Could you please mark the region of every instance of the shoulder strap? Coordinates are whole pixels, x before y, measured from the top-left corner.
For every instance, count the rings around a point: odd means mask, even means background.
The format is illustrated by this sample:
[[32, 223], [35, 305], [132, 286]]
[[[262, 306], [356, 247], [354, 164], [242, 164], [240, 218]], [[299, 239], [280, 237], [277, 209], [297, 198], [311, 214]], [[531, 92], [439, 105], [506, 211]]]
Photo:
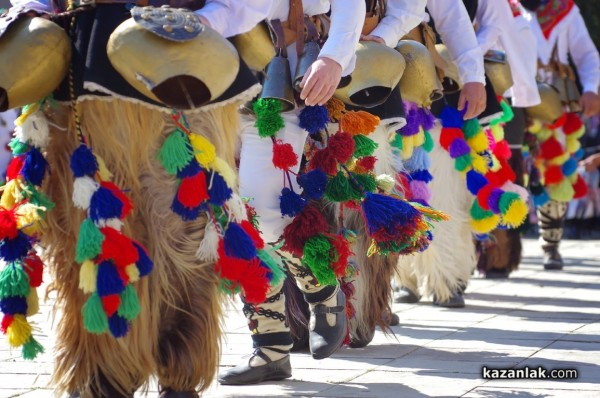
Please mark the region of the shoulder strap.
[[290, 0], [288, 21], [292, 30], [296, 32], [296, 50], [299, 57], [302, 53], [303, 55], [304, 45], [304, 14], [302, 0]]

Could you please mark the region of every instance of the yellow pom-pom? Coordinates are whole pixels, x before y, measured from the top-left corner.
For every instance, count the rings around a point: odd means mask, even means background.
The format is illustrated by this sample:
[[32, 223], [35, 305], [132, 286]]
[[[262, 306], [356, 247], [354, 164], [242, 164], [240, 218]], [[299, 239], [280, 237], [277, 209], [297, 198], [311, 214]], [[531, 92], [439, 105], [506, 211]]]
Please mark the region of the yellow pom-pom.
[[13, 209], [16, 204], [24, 199], [21, 193], [22, 190], [17, 178], [13, 180], [9, 181], [4, 185], [3, 190], [2, 196], [0, 199], [0, 206], [5, 209]]
[[98, 165], [98, 173], [100, 177], [103, 181], [109, 181], [112, 179], [113, 175], [108, 169], [104, 161], [100, 156], [96, 155], [95, 155]]
[[215, 159], [216, 155], [216, 151], [214, 146], [209, 140], [202, 136], [197, 134], [193, 133], [189, 135], [190, 142], [194, 150], [195, 155], [196, 159], [200, 165], [204, 167], [208, 167]]
[[548, 185], [546, 188], [547, 192], [551, 199], [561, 202], [566, 202], [570, 201], [573, 197], [575, 192], [573, 187], [571, 183], [568, 179], [563, 179], [560, 183], [556, 184]]
[[210, 163], [209, 168], [216, 171], [222, 176], [229, 187], [233, 187], [237, 186], [237, 179], [235, 171], [232, 168], [226, 161], [219, 157], [215, 157], [215, 159]]
[[125, 268], [125, 272], [128, 276], [129, 278], [129, 282], [134, 283], [138, 281], [139, 281], [140, 277], [139, 271], [135, 264], [130, 264]]
[[577, 182], [579, 174], [578, 172], [574, 172], [574, 173], [566, 177], [569, 181], [571, 184], [575, 184]]
[[540, 142], [544, 142], [548, 139], [554, 135], [554, 131], [545, 127], [541, 129], [540, 130], [537, 134], [538, 139]]
[[83, 262], [80, 269], [79, 280], [79, 288], [85, 293], [92, 293], [96, 291], [97, 271], [97, 267], [92, 261], [88, 259]]
[[31, 316], [37, 314], [39, 310], [39, 300], [36, 288], [30, 288], [29, 294], [28, 295], [26, 299], [27, 305], [27, 316]]
[[29, 203], [25, 203], [19, 207], [16, 213], [17, 217], [17, 227], [20, 229], [26, 234], [30, 236], [36, 235], [44, 224], [39, 212], [40, 209], [34, 205]]
[[571, 139], [568, 138], [566, 141], [566, 150], [570, 153], [574, 153], [578, 151], [581, 147], [581, 144], [579, 140], [575, 138]]
[[533, 134], [538, 134], [542, 128], [542, 126], [543, 126], [541, 121], [537, 119], [533, 119], [528, 129], [529, 132]]
[[478, 154], [472, 154], [472, 165], [473, 169], [479, 173], [485, 175], [489, 170], [488, 159]]
[[424, 130], [421, 128], [420, 128], [418, 133], [417, 134], [413, 136], [414, 144], [413, 142], [414, 147], [419, 147], [423, 145], [425, 141], [425, 137]]
[[482, 131], [481, 131], [467, 141], [469, 146], [476, 152], [478, 153], [483, 152], [489, 148], [489, 143], [487, 135]]
[[559, 166], [564, 164], [570, 157], [569, 153], [565, 152], [564, 153], [548, 161], [547, 160], [548, 165], [555, 165]]
[[503, 140], [504, 138], [504, 129], [502, 125], [498, 124], [490, 126], [490, 129], [495, 140], [495, 142], [499, 142]]
[[523, 200], [519, 199], [511, 202], [506, 212], [502, 216], [502, 223], [510, 228], [515, 228], [523, 224], [528, 213], [528, 208], [526, 203]]
[[414, 136], [403, 136], [402, 139], [402, 144], [401, 159], [406, 160], [412, 157], [414, 149]]
[[11, 324], [7, 327], [7, 334], [10, 347], [18, 347], [22, 345], [28, 341], [31, 336], [31, 325], [27, 321], [24, 315], [20, 314], [13, 315], [13, 320]]
[[499, 216], [494, 214], [493, 216], [483, 219], [477, 220], [471, 219], [471, 227], [474, 232], [478, 234], [483, 234], [488, 233], [492, 231], [497, 227], [500, 220]]
[[501, 165], [499, 161], [496, 156], [492, 155], [492, 165], [490, 168], [491, 171], [496, 172], [500, 170], [501, 169]]

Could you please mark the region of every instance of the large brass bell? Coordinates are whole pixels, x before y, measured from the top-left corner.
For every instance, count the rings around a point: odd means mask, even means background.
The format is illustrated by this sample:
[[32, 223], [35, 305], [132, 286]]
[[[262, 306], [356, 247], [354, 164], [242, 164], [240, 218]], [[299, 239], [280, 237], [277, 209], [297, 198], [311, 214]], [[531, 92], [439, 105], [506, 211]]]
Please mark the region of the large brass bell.
[[577, 113], [582, 111], [580, 104], [580, 100], [581, 94], [579, 89], [574, 79], [567, 79], [567, 89], [568, 105], [570, 112]]
[[304, 44], [304, 50], [303, 55], [299, 57], [296, 68], [295, 76], [293, 82], [293, 86], [296, 91], [300, 92], [303, 90], [300, 86], [305, 74], [312, 64], [316, 61], [318, 57], [320, 52], [320, 48], [318, 43], [314, 41], [309, 41]]
[[447, 48], [444, 44], [436, 44], [435, 47], [437, 51], [441, 57], [445, 62], [445, 67], [443, 71], [445, 76], [443, 83], [442, 81], [444, 93], [449, 94], [462, 90], [462, 83], [460, 79], [457, 65], [453, 61]]
[[[181, 20], [181, 26], [159, 25], [160, 32], [155, 31], [153, 25], [149, 28], [131, 18], [119, 25], [110, 37], [107, 46], [107, 53], [113, 67], [137, 90], [148, 98], [176, 109], [193, 109], [206, 104], [222, 95], [233, 83], [239, 70], [240, 62], [238, 54], [234, 46], [213, 29], [202, 25], [197, 26], [197, 17], [191, 12], [180, 10], [173, 10], [171, 18], [165, 17], [165, 21], [177, 21], [180, 17], [179, 13], [188, 13], [192, 15], [189, 21]], [[164, 16], [151, 14], [153, 7], [144, 7], [140, 17], [147, 22]], [[174, 36], [171, 40], [169, 34], [179, 33], [184, 36], [188, 31], [193, 37], [182, 40]], [[153, 9], [162, 13], [171, 9]], [[197, 29], [196, 34], [190, 33]]]
[[270, 34], [269, 29], [264, 22], [258, 24], [250, 31], [233, 37], [232, 41], [243, 61], [252, 69], [256, 71], [262, 71], [276, 54]]
[[0, 39], [0, 111], [24, 106], [40, 100], [47, 96], [58, 87], [68, 71], [71, 55], [71, 46], [69, 38], [63, 29], [54, 23], [46, 19], [37, 17], [22, 17], [10, 25]]
[[294, 109], [295, 105], [294, 92], [292, 86], [290, 67], [288, 59], [281, 55], [276, 55], [267, 66], [260, 98], [273, 99], [280, 100], [282, 112], [286, 112]]
[[396, 47], [397, 51], [402, 54], [406, 62], [406, 67], [400, 81], [400, 90], [403, 99], [414, 103], [421, 107], [429, 108], [433, 102], [442, 98], [443, 94], [443, 89], [437, 75], [435, 65], [432, 57], [428, 49], [422, 44], [416, 41], [410, 40], [401, 40]]
[[494, 89], [495, 94], [499, 96], [503, 96], [514, 84], [511, 71], [510, 66], [507, 62], [498, 62], [490, 60], [484, 58], [485, 62], [484, 63], [485, 72], [491, 83]]
[[404, 58], [400, 53], [382, 44], [374, 42], [359, 42], [356, 52], [356, 67], [352, 74], [352, 78], [349, 84], [336, 90], [335, 96], [346, 104], [363, 107], [373, 107], [384, 103], [388, 98], [393, 90], [398, 84], [404, 72], [406, 65]]
[[528, 117], [540, 120], [547, 123], [552, 123], [562, 116], [564, 112], [559, 92], [556, 88], [549, 84], [542, 82], [538, 82], [538, 88], [541, 100], [541, 103], [532, 107], [526, 108], [526, 113]]

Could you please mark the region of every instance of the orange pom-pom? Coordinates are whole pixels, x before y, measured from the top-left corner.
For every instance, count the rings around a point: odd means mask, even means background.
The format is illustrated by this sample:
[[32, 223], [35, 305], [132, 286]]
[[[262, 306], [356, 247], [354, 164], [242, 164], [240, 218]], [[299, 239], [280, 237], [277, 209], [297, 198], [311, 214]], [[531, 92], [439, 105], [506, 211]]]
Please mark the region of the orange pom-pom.
[[349, 111], [340, 120], [340, 129], [352, 135], [359, 135], [357, 134], [367, 135], [375, 131], [380, 122], [380, 118], [365, 111]]

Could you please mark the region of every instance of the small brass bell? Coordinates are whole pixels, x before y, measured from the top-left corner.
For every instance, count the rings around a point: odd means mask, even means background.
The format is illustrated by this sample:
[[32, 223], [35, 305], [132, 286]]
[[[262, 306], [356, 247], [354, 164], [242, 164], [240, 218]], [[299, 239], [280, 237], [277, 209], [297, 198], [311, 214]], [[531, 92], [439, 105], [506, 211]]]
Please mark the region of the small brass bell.
[[492, 61], [486, 59], [484, 63], [485, 72], [491, 83], [494, 89], [495, 94], [499, 96], [503, 96], [514, 84], [514, 83], [510, 66], [507, 61], [501, 62]]
[[295, 103], [294, 94], [292, 86], [290, 67], [288, 59], [280, 54], [274, 57], [266, 68], [266, 71], [260, 98], [271, 99], [276, 99], [280, 101], [282, 106], [282, 112], [292, 111], [295, 107]]
[[538, 88], [541, 100], [541, 103], [532, 107], [526, 108], [526, 113], [528, 117], [541, 120], [543, 122], [552, 123], [562, 116], [564, 112], [562, 103], [559, 91], [552, 85], [542, 82], [538, 82]]
[[303, 91], [299, 84], [303, 81], [304, 76], [311, 65], [316, 61], [318, 57], [320, 52], [320, 48], [317, 42], [313, 41], [310, 41], [304, 44], [304, 51], [302, 55], [299, 59], [297, 65], [294, 79], [293, 84], [294, 89], [298, 92]]
[[438, 78], [434, 61], [428, 49], [422, 44], [413, 40], [401, 40], [395, 49], [404, 56], [406, 63], [406, 68], [400, 82], [400, 90], [403, 99], [414, 103], [421, 107], [429, 108], [433, 102], [442, 98], [443, 94], [443, 88]]

